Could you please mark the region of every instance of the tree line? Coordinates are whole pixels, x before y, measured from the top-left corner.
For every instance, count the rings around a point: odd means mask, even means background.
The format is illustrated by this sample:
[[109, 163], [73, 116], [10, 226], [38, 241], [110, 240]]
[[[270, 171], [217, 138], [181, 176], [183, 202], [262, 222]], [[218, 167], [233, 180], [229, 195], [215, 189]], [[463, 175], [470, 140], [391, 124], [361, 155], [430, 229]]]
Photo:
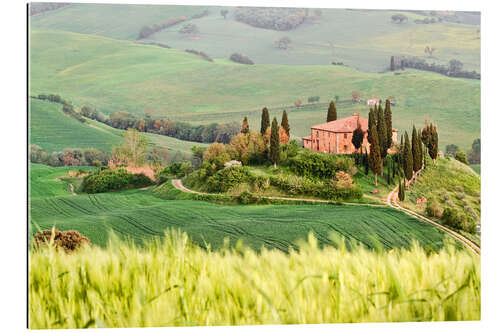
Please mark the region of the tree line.
[[114, 128], [125, 130], [130, 128], [135, 129], [140, 132], [145, 132], [168, 136], [188, 141], [207, 143], [218, 142], [229, 143], [232, 137], [240, 132], [240, 127], [238, 123], [234, 121], [226, 123], [213, 123], [206, 125], [194, 125], [184, 122], [176, 122], [166, 119], [154, 119], [150, 110], [146, 111], [143, 118], [139, 118], [129, 112], [123, 111], [118, 111], [108, 116], [101, 112], [89, 106], [84, 106], [76, 112], [70, 102], [65, 100], [58, 95], [52, 94], [41, 94], [34, 98], [50, 101], [64, 105], [62, 111], [82, 122], [87, 118], [103, 123]]
[[390, 71], [400, 70], [399, 69], [403, 70], [406, 68], [412, 68], [420, 70], [430, 71], [442, 74], [451, 77], [456, 77], [474, 79], [480, 79], [481, 75], [475, 71], [469, 71], [463, 70], [463, 63], [458, 60], [454, 59], [449, 61], [448, 65], [441, 65], [433, 63], [431, 64], [427, 63], [426, 60], [419, 58], [415, 57], [395, 56], [391, 56], [390, 61]]

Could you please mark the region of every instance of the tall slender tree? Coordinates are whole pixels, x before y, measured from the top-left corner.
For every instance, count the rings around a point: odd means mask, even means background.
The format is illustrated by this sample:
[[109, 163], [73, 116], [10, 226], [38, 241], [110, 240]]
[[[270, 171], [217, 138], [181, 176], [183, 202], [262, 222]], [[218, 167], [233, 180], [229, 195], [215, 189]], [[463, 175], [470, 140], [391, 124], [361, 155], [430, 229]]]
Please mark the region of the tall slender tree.
[[417, 141], [418, 149], [417, 170], [418, 170], [422, 169], [423, 165], [423, 144], [421, 138], [421, 130], [419, 129], [417, 133]]
[[413, 166], [413, 171], [415, 172], [419, 170], [419, 155], [420, 157], [419, 150], [419, 146], [417, 130], [416, 130], [415, 126], [413, 126], [412, 133], [412, 137], [411, 141], [412, 145], [411, 146], [412, 150]]
[[363, 156], [363, 160], [365, 175], [368, 175], [369, 173], [369, 158], [367, 149], [366, 147]]
[[327, 122], [333, 121], [337, 120], [337, 114], [336, 107], [333, 101], [334, 100], [332, 100], [329, 105], [327, 116]]
[[284, 110], [282, 115], [281, 126], [285, 131], [288, 137], [290, 137], [290, 126], [289, 124], [286, 110]]
[[358, 122], [357, 128], [353, 131], [352, 138], [352, 143], [358, 152], [361, 147], [363, 142], [364, 137], [364, 133], [361, 127], [361, 124]]
[[274, 164], [274, 168], [276, 168], [276, 164], [279, 162], [280, 152], [279, 130], [278, 123], [275, 117], [274, 116], [271, 128], [270, 143], [270, 150], [269, 152], [270, 156], [270, 161]]
[[242, 125], [241, 134], [242, 132], [244, 134], [249, 133], [249, 126], [247, 117], [245, 116], [243, 120]]
[[378, 108], [377, 117], [377, 130], [379, 138], [379, 142], [381, 157], [383, 161], [387, 155], [387, 135], [386, 122], [384, 117], [384, 113], [380, 104], [379, 104]]
[[375, 125], [376, 127], [376, 117], [375, 112], [371, 107], [368, 116], [368, 138], [367, 136], [368, 141], [371, 145], [372, 141], [371, 133], [373, 131], [371, 130]]
[[400, 201], [404, 201], [405, 197], [405, 191], [404, 180], [401, 180], [400, 178], [398, 189], [398, 198]]
[[387, 142], [386, 144], [387, 148], [391, 148], [393, 142], [392, 141], [392, 116], [391, 105], [389, 99], [386, 99], [384, 114], [384, 116], [386, 124], [387, 138]]
[[377, 175], [381, 172], [382, 166], [382, 160], [380, 152], [379, 137], [376, 126], [372, 126], [371, 132], [372, 141], [370, 145], [370, 158], [369, 160], [370, 168], [374, 174], [375, 186], [378, 186], [377, 179]]
[[260, 131], [261, 135], [264, 135], [267, 129], [270, 125], [270, 121], [269, 114], [267, 107], [264, 107], [262, 111], [261, 120], [261, 127]]
[[413, 159], [411, 146], [410, 141], [408, 135], [408, 134], [405, 130], [404, 139], [403, 161], [403, 164], [405, 179], [409, 181], [412, 178], [413, 174]]
[[437, 127], [431, 123], [431, 135], [430, 140], [429, 153], [432, 159], [434, 164], [436, 159], [437, 159], [438, 153], [438, 136]]

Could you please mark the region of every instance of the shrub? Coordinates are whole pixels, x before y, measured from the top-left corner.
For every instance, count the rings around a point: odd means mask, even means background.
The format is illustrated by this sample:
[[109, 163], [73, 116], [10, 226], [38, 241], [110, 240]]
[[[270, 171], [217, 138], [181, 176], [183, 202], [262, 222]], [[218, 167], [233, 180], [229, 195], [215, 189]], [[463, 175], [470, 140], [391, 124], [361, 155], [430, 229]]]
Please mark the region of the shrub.
[[290, 168], [294, 173], [310, 177], [328, 179], [332, 179], [337, 171], [343, 171], [349, 173], [355, 173], [353, 169], [354, 165], [354, 159], [349, 157], [344, 157], [308, 151], [304, 151], [304, 152], [290, 159], [289, 164]]
[[455, 159], [465, 164], [468, 164], [467, 157], [465, 153], [462, 151], [460, 150], [456, 152]]
[[227, 168], [217, 171], [214, 175], [209, 177], [207, 181], [207, 185], [208, 191], [213, 192], [225, 192], [234, 187], [242, 183], [253, 183], [253, 177], [250, 172], [248, 168], [243, 166], [244, 167], [233, 167]]
[[51, 230], [43, 230], [39, 231], [34, 235], [33, 240], [33, 246], [36, 250], [51, 243], [55, 246], [56, 249], [63, 249], [66, 253], [70, 253], [80, 248], [91, 245], [90, 240], [86, 237], [82, 235], [77, 231], [73, 230], [64, 231], [60, 231], [55, 228]]
[[475, 233], [475, 223], [473, 219], [469, 216], [455, 208], [445, 208], [442, 214], [441, 219], [445, 225], [456, 229], [460, 229], [471, 233]]
[[80, 190], [87, 193], [98, 193], [121, 190], [124, 189], [138, 188], [151, 185], [152, 183], [151, 179], [142, 173], [138, 174], [132, 174], [123, 169], [105, 169], [103, 170], [99, 170], [91, 173], [84, 178]]
[[425, 210], [427, 215], [431, 217], [435, 217], [439, 218], [441, 215], [441, 210], [439, 206], [439, 204], [437, 200], [433, 198], [432, 198], [427, 201], [426, 209]]
[[231, 61], [243, 64], [253, 65], [254, 63], [251, 59], [244, 55], [239, 53], [233, 53], [230, 57], [230, 59]]
[[235, 19], [239, 21], [255, 27], [280, 31], [284, 31], [293, 29], [303, 23], [307, 15], [307, 10], [302, 8], [283, 8], [261, 7], [238, 7], [234, 12]]

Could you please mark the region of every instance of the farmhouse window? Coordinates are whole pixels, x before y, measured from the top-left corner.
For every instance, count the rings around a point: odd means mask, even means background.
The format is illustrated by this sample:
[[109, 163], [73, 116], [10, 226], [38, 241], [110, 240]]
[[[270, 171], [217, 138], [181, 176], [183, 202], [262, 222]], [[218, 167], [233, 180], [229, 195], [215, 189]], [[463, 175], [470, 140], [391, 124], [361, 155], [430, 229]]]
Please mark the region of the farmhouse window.
[[347, 133], [344, 133], [344, 139], [347, 139]]
[[347, 145], [344, 145], [344, 151], [347, 151]]

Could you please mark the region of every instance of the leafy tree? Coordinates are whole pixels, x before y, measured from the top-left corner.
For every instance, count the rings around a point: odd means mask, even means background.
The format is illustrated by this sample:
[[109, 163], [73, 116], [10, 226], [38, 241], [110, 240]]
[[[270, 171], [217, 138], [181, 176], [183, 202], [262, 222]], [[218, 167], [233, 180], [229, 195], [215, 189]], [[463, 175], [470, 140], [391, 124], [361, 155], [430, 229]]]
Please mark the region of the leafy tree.
[[459, 148], [458, 146], [454, 144], [449, 144], [451, 145], [447, 145], [445, 149], [445, 154], [446, 156], [455, 157], [456, 153], [458, 152]]
[[261, 120], [261, 127], [260, 132], [263, 136], [270, 125], [270, 121], [269, 114], [267, 107], [264, 107], [262, 111]]
[[287, 50], [292, 42], [292, 40], [288, 37], [286, 36], [279, 39], [280, 40], [275, 41], [275, 44], [277, 48], [283, 50]]
[[362, 124], [358, 123], [357, 128], [353, 131], [352, 140], [351, 140], [353, 144], [357, 151], [361, 148], [364, 137], [364, 133], [361, 127], [361, 125]]
[[289, 138], [290, 136], [290, 126], [289, 124], [286, 110], [284, 110], [282, 115], [281, 126], [285, 131], [288, 136]]
[[391, 18], [394, 23], [401, 23], [408, 20], [408, 17], [402, 14], [394, 14], [396, 15], [392, 15]]
[[378, 186], [377, 181], [377, 176], [379, 172], [380, 174], [382, 167], [382, 160], [380, 151], [379, 138], [379, 137], [376, 126], [372, 126], [371, 131], [372, 143], [371, 141], [370, 148], [370, 156], [369, 160], [370, 168], [374, 174], [375, 178], [375, 186]]
[[472, 144], [472, 148], [468, 151], [467, 156], [469, 163], [474, 164], [479, 164], [481, 161], [481, 142], [480, 138], [476, 138]]
[[242, 125], [241, 133], [245, 134], [249, 132], [249, 126], [247, 117], [245, 116], [243, 120]]
[[129, 128], [125, 133], [123, 137], [123, 141], [122, 146], [115, 150], [115, 157], [118, 157], [118, 160], [134, 166], [141, 166], [144, 162], [144, 158], [146, 151], [147, 146], [147, 142], [146, 138], [139, 134], [137, 130]]
[[276, 165], [279, 161], [280, 155], [280, 144], [279, 131], [278, 124], [276, 118], [274, 118], [272, 124], [271, 128], [270, 147], [270, 160], [274, 165], [276, 169]]
[[337, 120], [337, 113], [335, 105], [333, 101], [331, 101], [329, 105], [327, 116], [327, 122], [333, 121]]
[[360, 91], [358, 90], [354, 90], [354, 92], [353, 90], [351, 94], [352, 96], [352, 101], [355, 102], [359, 102], [360, 100]]
[[224, 9], [220, 11], [221, 16], [225, 17], [224, 18], [225, 20], [228, 13], [228, 10]]
[[190, 23], [186, 24], [179, 30], [180, 35], [181, 34], [195, 34], [199, 32], [199, 31], [198, 27], [194, 24]]
[[463, 151], [459, 150], [459, 152], [458, 150], [455, 156], [455, 159], [465, 164], [468, 164], [467, 158], [465, 153]]
[[413, 174], [413, 161], [412, 150], [410, 142], [408, 135], [408, 134], [405, 130], [404, 139], [403, 161], [404, 174], [406, 179], [409, 180], [412, 178]]
[[216, 140], [217, 142], [228, 143], [231, 141], [232, 137], [238, 134], [241, 130], [240, 126], [235, 120], [231, 122], [220, 124], [218, 125], [215, 132], [216, 136]]

